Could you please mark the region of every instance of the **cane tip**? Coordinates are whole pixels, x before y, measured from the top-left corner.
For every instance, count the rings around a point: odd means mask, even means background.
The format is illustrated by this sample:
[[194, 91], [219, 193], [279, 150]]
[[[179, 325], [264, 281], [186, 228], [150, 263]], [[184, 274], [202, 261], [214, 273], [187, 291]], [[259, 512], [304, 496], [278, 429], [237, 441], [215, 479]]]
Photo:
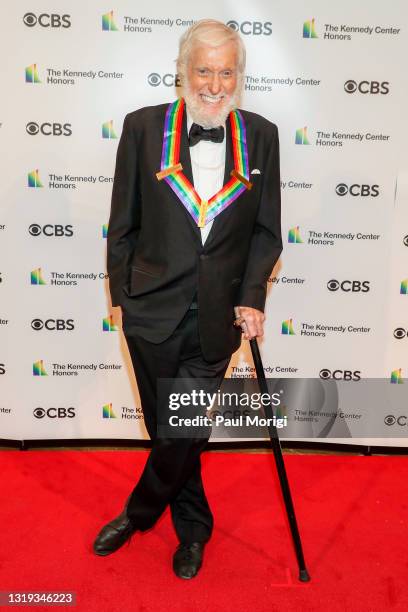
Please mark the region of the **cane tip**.
[[309, 574], [307, 570], [306, 569], [302, 569], [299, 573], [299, 580], [303, 582], [309, 582], [311, 579]]

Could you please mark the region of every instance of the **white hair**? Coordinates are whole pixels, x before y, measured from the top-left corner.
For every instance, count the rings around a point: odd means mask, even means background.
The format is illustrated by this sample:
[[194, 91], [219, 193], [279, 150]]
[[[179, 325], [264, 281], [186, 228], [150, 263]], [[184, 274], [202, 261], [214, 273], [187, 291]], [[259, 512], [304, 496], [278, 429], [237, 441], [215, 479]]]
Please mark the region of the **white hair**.
[[238, 70], [241, 76], [243, 76], [246, 60], [246, 52], [243, 40], [237, 32], [221, 22], [213, 19], [202, 19], [193, 24], [180, 38], [179, 47], [179, 54], [177, 60], [177, 68], [178, 74], [183, 78], [186, 74], [186, 70], [191, 52], [192, 48], [196, 45], [201, 43], [213, 47], [219, 47], [231, 41], [236, 44], [238, 53]]

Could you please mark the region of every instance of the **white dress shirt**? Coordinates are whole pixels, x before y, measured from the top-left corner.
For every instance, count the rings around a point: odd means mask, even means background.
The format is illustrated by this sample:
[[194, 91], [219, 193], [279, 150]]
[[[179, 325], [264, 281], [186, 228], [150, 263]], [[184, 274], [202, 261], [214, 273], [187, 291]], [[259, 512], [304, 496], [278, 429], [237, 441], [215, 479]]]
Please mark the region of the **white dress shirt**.
[[[198, 194], [202, 200], [208, 200], [217, 192], [222, 188], [224, 180], [226, 144], [225, 130], [223, 143], [217, 143], [210, 141], [200, 141], [189, 149], [191, 159], [194, 187]], [[210, 232], [213, 222], [213, 220], [206, 224], [204, 228], [200, 228], [202, 244], [204, 244]], [[187, 110], [187, 130], [190, 131], [193, 120]]]

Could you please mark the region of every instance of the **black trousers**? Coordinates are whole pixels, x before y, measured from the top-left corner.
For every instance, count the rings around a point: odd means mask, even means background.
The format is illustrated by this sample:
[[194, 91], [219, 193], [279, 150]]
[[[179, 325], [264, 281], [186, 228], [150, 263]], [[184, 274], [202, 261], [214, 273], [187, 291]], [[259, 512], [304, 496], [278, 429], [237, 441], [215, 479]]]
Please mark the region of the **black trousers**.
[[158, 411], [165, 408], [158, 405], [157, 399], [156, 382], [158, 378], [213, 378], [215, 390], [219, 387], [227, 369], [230, 358], [213, 363], [206, 362], [202, 355], [199, 336], [197, 310], [190, 309], [169, 339], [159, 344], [154, 344], [127, 332], [127, 314], [123, 315], [123, 326], [140, 394], [146, 427], [152, 441], [152, 448], [141, 476], [130, 497], [127, 508], [128, 517], [135, 527], [143, 531], [151, 528], [169, 504], [176, 533], [181, 543], [204, 542], [210, 538], [213, 526], [213, 517], [204, 491], [201, 473], [200, 455], [207, 443], [208, 439], [165, 438], [157, 436]]

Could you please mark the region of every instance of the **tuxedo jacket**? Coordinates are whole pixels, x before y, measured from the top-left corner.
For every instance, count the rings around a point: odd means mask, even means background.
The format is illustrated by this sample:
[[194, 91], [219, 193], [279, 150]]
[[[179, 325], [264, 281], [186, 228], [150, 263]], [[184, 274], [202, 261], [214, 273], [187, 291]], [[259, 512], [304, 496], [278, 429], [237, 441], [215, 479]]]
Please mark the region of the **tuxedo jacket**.
[[[202, 246], [200, 229], [165, 180], [158, 181], [156, 174], [160, 169], [165, 115], [168, 103], [141, 109], [126, 115], [117, 154], [107, 241], [107, 264], [112, 304], [122, 306], [125, 333], [136, 334], [153, 343], [161, 343], [172, 334], [190, 307], [193, 297], [197, 294], [199, 331], [203, 357], [211, 363], [228, 357], [241, 345], [241, 331], [233, 326], [235, 305], [247, 306], [264, 311], [268, 278], [281, 252], [279, 144], [277, 126], [253, 112], [241, 110], [246, 126], [251, 190], [247, 190], [215, 218], [206, 242]], [[186, 111], [184, 111], [179, 158], [185, 175], [194, 185], [188, 141]], [[230, 173], [234, 166], [230, 122], [226, 121], [226, 154], [224, 184], [230, 179]]]

